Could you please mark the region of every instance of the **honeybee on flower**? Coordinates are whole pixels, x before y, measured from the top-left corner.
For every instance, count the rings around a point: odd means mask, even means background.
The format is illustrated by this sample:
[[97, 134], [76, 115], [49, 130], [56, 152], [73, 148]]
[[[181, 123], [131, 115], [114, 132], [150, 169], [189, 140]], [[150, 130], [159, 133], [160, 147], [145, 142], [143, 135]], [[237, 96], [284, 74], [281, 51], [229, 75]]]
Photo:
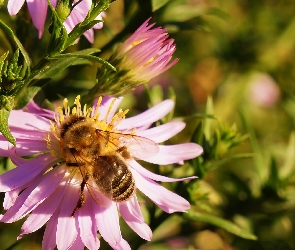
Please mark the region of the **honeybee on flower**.
[[[12, 111], [9, 120], [10, 129], [17, 142], [16, 148], [11, 147], [4, 137], [0, 137], [0, 154], [11, 158], [16, 167], [0, 176], [0, 191], [5, 193], [4, 208], [6, 212], [1, 218], [0, 222], [11, 223], [29, 215], [23, 225], [18, 240], [24, 235], [34, 232], [46, 224], [42, 245], [42, 249], [70, 249], [83, 249], [85, 245], [89, 249], [99, 249], [100, 243], [97, 233], [114, 249], [130, 249], [129, 244], [123, 239], [120, 228], [118, 211], [129, 226], [141, 237], [146, 240], [152, 240], [152, 231], [144, 220], [136, 194], [137, 188], [163, 210], [168, 213], [188, 211], [190, 204], [185, 199], [161, 186], [154, 181], [172, 182], [191, 179], [196, 177], [175, 179], [155, 174], [142, 167], [137, 161], [138, 159], [148, 162], [162, 165], [181, 162], [196, 157], [202, 153], [202, 148], [194, 143], [188, 143], [173, 145], [157, 145], [181, 131], [185, 126], [184, 122], [174, 121], [155, 127], [150, 128], [151, 124], [165, 116], [174, 106], [174, 102], [167, 99], [135, 117], [125, 118], [127, 111], [117, 110], [122, 98], [104, 98], [95, 103], [92, 108], [82, 107], [78, 97], [75, 102], [75, 107], [70, 109], [65, 99], [63, 108], [58, 109], [57, 113], [39, 108], [34, 102], [30, 102], [26, 109]], [[86, 140], [81, 140], [78, 149], [67, 134], [80, 133]], [[110, 170], [111, 174], [96, 174], [95, 168], [99, 162], [103, 165], [98, 168]], [[116, 188], [126, 179], [127, 183], [123, 188]], [[124, 194], [128, 190], [126, 198], [114, 198]], [[26, 159], [20, 157], [34, 155], [34, 158]], [[101, 140], [99, 143], [95, 142], [98, 136]]]

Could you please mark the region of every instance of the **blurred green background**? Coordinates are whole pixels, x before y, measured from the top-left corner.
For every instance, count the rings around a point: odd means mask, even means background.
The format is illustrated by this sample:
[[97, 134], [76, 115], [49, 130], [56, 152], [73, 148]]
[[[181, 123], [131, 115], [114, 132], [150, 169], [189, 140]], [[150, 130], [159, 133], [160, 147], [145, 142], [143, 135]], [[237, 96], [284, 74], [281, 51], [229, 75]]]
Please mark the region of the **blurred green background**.
[[[133, 114], [147, 108], [147, 102], [154, 103], [171, 96], [177, 98], [174, 116], [187, 122], [186, 130], [169, 142], [173, 143], [191, 140], [198, 142], [204, 147], [204, 155], [197, 160], [188, 162], [182, 167], [158, 168], [158, 172], [175, 176], [194, 174], [200, 176], [198, 180], [178, 186], [171, 184], [166, 186], [190, 200], [194, 214], [151, 217], [150, 211], [146, 211], [147, 219], [155, 233], [152, 242], [143, 242], [122, 222], [122, 234], [134, 249], [148, 250], [159, 249], [244, 250], [251, 249], [273, 250], [295, 249], [294, 227], [295, 211], [295, 52], [295, 2], [290, 0], [277, 1], [273, 0], [187, 0], [147, 1], [117, 0], [106, 13], [104, 29], [96, 32], [94, 47], [103, 49], [101, 56], [106, 60], [111, 53], [113, 46], [135, 30], [145, 20], [149, 17], [160, 26], [167, 27], [170, 35], [174, 39], [177, 46], [176, 57], [180, 58], [179, 62], [167, 72], [152, 80], [148, 96], [146, 89], [140, 87], [126, 97], [124, 105], [133, 106]], [[40, 105], [45, 98], [55, 101], [63, 97], [73, 98], [92, 86], [95, 76], [96, 67], [90, 65], [85, 67], [74, 66], [56, 76], [35, 98]], [[11, 20], [4, 5], [0, 10], [1, 19], [11, 26], [32, 56], [35, 64], [45, 51], [48, 35], [47, 31], [40, 41], [37, 37], [37, 32], [32, 27], [25, 7], [19, 15]], [[21, 242], [13, 246], [23, 221], [11, 224], [0, 224], [0, 249], [40, 249], [42, 240], [43, 230], [24, 237]], [[5, 37], [0, 33], [0, 55], [11, 49]], [[68, 51], [91, 47], [85, 38], [81, 38], [79, 44], [72, 46]], [[101, 249], [109, 248], [103, 241]], [[179, 191], [180, 186], [187, 190]], [[148, 204], [146, 210], [153, 206]]]

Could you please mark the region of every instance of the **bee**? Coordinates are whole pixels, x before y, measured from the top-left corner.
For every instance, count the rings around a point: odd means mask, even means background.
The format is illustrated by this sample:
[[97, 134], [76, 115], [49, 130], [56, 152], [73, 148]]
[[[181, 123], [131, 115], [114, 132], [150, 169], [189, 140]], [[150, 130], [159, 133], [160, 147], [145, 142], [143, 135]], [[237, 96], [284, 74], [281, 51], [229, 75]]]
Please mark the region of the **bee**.
[[84, 190], [86, 186], [93, 199], [102, 206], [102, 201], [95, 196], [95, 189], [97, 189], [103, 194], [111, 200], [117, 202], [124, 202], [131, 198], [136, 189], [134, 179], [127, 163], [127, 160], [138, 157], [138, 158], [149, 157], [157, 153], [159, 149], [157, 144], [149, 139], [131, 134], [126, 134], [102, 130], [98, 129], [95, 121], [89, 118], [72, 114], [63, 121], [60, 127], [60, 145], [62, 156], [64, 157], [66, 166], [73, 169], [74, 172], [79, 169], [83, 179], [81, 183], [80, 193], [80, 197], [72, 215], [73, 216], [76, 210], [82, 207], [85, 202]]

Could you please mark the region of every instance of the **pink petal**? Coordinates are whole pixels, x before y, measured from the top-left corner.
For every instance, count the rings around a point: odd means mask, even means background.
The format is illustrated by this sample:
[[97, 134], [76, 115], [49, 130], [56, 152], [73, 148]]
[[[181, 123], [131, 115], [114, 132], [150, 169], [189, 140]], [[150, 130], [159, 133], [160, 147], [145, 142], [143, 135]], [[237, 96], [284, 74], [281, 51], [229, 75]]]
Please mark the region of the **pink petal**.
[[[40, 131], [32, 131], [32, 130], [28, 132], [28, 131], [21, 128], [13, 128], [12, 131], [13, 136], [18, 139], [16, 140], [18, 141], [19, 139], [26, 140], [24, 139], [29, 140], [40, 141], [44, 141], [44, 136], [48, 134], [48, 132]], [[2, 139], [2, 138], [0, 139], [5, 140], [4, 138]]]
[[52, 161], [51, 157], [47, 155], [39, 155], [33, 159], [28, 161], [22, 165], [15, 168], [1, 175], [0, 176], [0, 192], [6, 192], [17, 188], [25, 184], [31, 180], [40, 173], [44, 172], [45, 171], [49, 168], [55, 164], [53, 163], [57, 160]]
[[28, 159], [30, 160], [20, 157], [16, 152], [16, 151], [15, 147], [9, 147], [9, 153], [8, 155], [13, 163], [15, 165], [19, 167], [22, 167], [23, 164], [25, 164], [30, 161], [33, 161], [33, 159]]
[[17, 146], [16, 149], [16, 153], [20, 156], [24, 156], [41, 153], [44, 152], [48, 152], [49, 150], [48, 151], [46, 140], [45, 142], [44, 137], [42, 141], [36, 140], [36, 141], [32, 139], [31, 140], [25, 139], [16, 139]]
[[85, 32], [83, 34], [87, 40], [91, 43], [95, 42], [94, 41], [94, 30], [92, 29], [90, 29]]
[[85, 249], [84, 244], [79, 236], [80, 235], [78, 235], [73, 243], [67, 250], [83, 250]]
[[134, 218], [137, 218], [135, 219], [141, 222], [144, 222], [144, 218], [141, 211], [136, 195], [133, 195], [130, 200], [129, 199], [126, 203], [130, 213], [131, 213]]
[[136, 171], [132, 169], [131, 170], [133, 175], [135, 179], [135, 183], [137, 188], [141, 191], [163, 210], [168, 213], [179, 212], [183, 212], [187, 211], [190, 207], [190, 206], [189, 202], [180, 196], [168, 190], [162, 186], [151, 180], [143, 176]]
[[24, 130], [40, 132], [40, 131], [49, 132], [51, 127], [50, 122], [51, 121], [47, 119], [37, 115], [24, 112], [20, 110], [12, 110], [9, 117], [9, 124], [12, 131], [13, 131], [14, 127], [16, 129], [22, 128]]
[[65, 184], [68, 180], [69, 175], [65, 176], [60, 186], [55, 190], [53, 194], [49, 196], [46, 200], [33, 210], [31, 214], [22, 226], [21, 230], [21, 234], [18, 237], [19, 240], [23, 235], [31, 233], [36, 231], [42, 227], [52, 216], [56, 210], [60, 203], [62, 199], [65, 192], [66, 187]]
[[50, 0], [50, 1], [54, 8], [56, 7], [56, 4], [57, 0]]
[[44, 201], [47, 197], [51, 195], [60, 183], [61, 180], [64, 176], [66, 171], [65, 166], [63, 167], [58, 167], [50, 171], [44, 175], [42, 176], [41, 181], [36, 187], [28, 196], [21, 207], [15, 215], [11, 218], [11, 222], [22, 218], [30, 212], [37, 206]]
[[109, 245], [115, 250], [131, 250], [130, 246], [127, 241], [122, 238], [121, 238], [120, 242], [116, 245]]
[[57, 248], [60, 249], [67, 249], [72, 245], [76, 238], [78, 234], [77, 228], [78, 226], [78, 221], [76, 221], [76, 216], [72, 217], [71, 216], [72, 213], [78, 201], [80, 193], [80, 186], [78, 185], [74, 185], [73, 183], [69, 183], [66, 190], [63, 200], [61, 204], [60, 212], [58, 218], [56, 234], [56, 238]]
[[5, 223], [17, 221], [19, 219], [15, 217], [15, 215], [19, 210], [24, 203], [28, 196], [40, 182], [42, 179], [41, 175], [40, 178], [36, 178], [30, 181], [30, 186], [29, 186], [20, 193], [16, 199], [13, 206], [9, 208], [9, 209], [4, 215], [1, 219], [2, 222], [7, 222]]
[[79, 224], [80, 236], [82, 241], [86, 247], [90, 250], [94, 250], [99, 249], [100, 245], [100, 242], [97, 236], [97, 232], [98, 230], [97, 226], [95, 222], [95, 215], [93, 209], [94, 203], [93, 205], [93, 200], [88, 192], [85, 192], [86, 200], [86, 201], [83, 207], [77, 211], [78, 215], [77, 214]]
[[203, 153], [203, 148], [197, 144], [193, 143], [183, 143], [185, 144], [169, 145], [170, 146], [164, 145], [159, 145], [159, 153], [149, 158], [141, 159], [143, 160], [151, 163], [164, 165], [169, 164], [176, 163], [180, 162], [184, 160], [192, 159], [198, 156]]
[[48, 222], [43, 236], [42, 247], [42, 249], [50, 250], [54, 250], [56, 245], [56, 238], [57, 226], [59, 214], [60, 208], [58, 208]]
[[116, 205], [117, 204], [113, 202], [107, 207], [103, 207], [96, 205], [94, 206], [95, 212], [96, 222], [99, 228], [99, 232], [106, 242], [108, 242], [111, 246], [115, 246], [118, 245], [122, 237], [121, 236], [118, 213]]
[[165, 141], [169, 139], [183, 130], [186, 124], [182, 122], [174, 121], [167, 123], [150, 129], [139, 131], [136, 134], [140, 136], [145, 137], [157, 143], [160, 143]]
[[[31, 137], [27, 136], [23, 136], [26, 134], [32, 132], [24, 131], [15, 133], [13, 130], [12, 134], [16, 140], [17, 145], [16, 148], [16, 153], [20, 156], [25, 156], [35, 154], [42, 152], [47, 152], [48, 150], [46, 142], [44, 139], [45, 135], [44, 133], [36, 134], [38, 133], [32, 133]], [[8, 157], [9, 155], [9, 149], [11, 148], [12, 144], [10, 144], [1, 134], [0, 136], [0, 155], [3, 156]]]
[[166, 115], [173, 109], [174, 105], [174, 101], [170, 100], [165, 100], [156, 105], [144, 112], [140, 114], [130, 118], [127, 118], [120, 123], [117, 127], [120, 130], [131, 129], [129, 128], [139, 127], [143, 126], [147, 124], [151, 124], [156, 121], [157, 121], [162, 118]]
[[18, 188], [10, 191], [7, 191], [5, 194], [3, 205], [3, 207], [6, 211], [7, 210], [12, 206], [13, 206], [17, 198], [21, 192], [25, 187], [22, 186]]
[[150, 241], [152, 237], [152, 232], [149, 226], [140, 219], [139, 221], [137, 213], [138, 215], [139, 206], [136, 197], [133, 198], [127, 202], [119, 203], [118, 206], [121, 214], [123, 218], [133, 231], [137, 233], [140, 237], [146, 240]]
[[53, 120], [54, 118], [55, 112], [53, 111], [41, 108], [32, 100], [31, 100], [24, 109], [26, 112], [37, 115], [48, 118], [49, 119]]
[[23, 5], [25, 1], [26, 0], [9, 0], [7, 5], [8, 11], [10, 15], [16, 15], [19, 11]]
[[129, 161], [128, 164], [143, 176], [147, 177], [148, 178], [156, 181], [167, 182], [173, 182], [180, 181], [189, 180], [197, 178], [196, 176], [187, 177], [183, 178], [172, 178], [156, 174], [152, 172], [151, 172], [140, 165], [138, 162], [134, 161]]
[[29, 8], [30, 15], [32, 19], [34, 26], [38, 29], [39, 33], [39, 37], [40, 39], [43, 33], [45, 21], [46, 20], [47, 10], [48, 5], [46, 0], [30, 1], [27, 0], [28, 10]]

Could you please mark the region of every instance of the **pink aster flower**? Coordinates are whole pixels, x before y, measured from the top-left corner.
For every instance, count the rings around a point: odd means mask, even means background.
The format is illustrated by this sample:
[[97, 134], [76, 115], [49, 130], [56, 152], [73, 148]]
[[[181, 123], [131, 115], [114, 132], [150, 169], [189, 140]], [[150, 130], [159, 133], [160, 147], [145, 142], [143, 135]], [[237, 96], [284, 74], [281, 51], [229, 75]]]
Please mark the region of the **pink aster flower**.
[[[43, 34], [45, 21], [47, 13], [47, 9], [48, 5], [46, 0], [33, 0], [31, 1], [27, 1], [27, 5], [34, 25], [38, 30], [39, 32], [39, 38], [41, 38], [42, 34]], [[23, 5], [25, 1], [26, 0], [9, 0], [7, 6], [9, 14], [13, 16], [17, 14]], [[52, 4], [54, 1], [54, 5], [56, 4], [56, 0], [51, 0]]]
[[88, 103], [99, 95], [110, 95], [121, 96], [141, 85], [148, 82], [152, 79], [170, 68], [178, 62], [178, 59], [171, 60], [176, 48], [174, 40], [170, 38], [166, 30], [160, 27], [152, 28], [155, 24], [148, 24], [150, 19], [148, 19], [123, 43], [118, 45], [114, 53], [108, 61], [116, 68], [116, 72], [102, 65], [102, 69], [97, 71], [97, 84], [89, 92], [87, 98], [84, 102]]
[[[5, 197], [3, 205], [6, 213], [0, 217], [0, 222], [11, 223], [17, 221], [29, 215], [23, 225], [18, 239], [39, 229], [46, 224], [42, 245], [43, 249], [78, 249], [99, 249], [100, 243], [97, 233], [114, 249], [130, 249], [129, 245], [122, 237], [119, 224], [119, 213], [133, 231], [146, 240], [151, 240], [152, 234], [151, 230], [144, 220], [136, 194], [137, 188], [163, 210], [168, 213], [188, 211], [190, 204], [185, 199], [159, 185], [156, 181], [171, 182], [190, 179], [196, 177], [191, 177], [180, 179], [174, 179], [152, 173], [140, 165], [136, 160], [142, 160], [156, 164], [168, 164], [179, 163], [198, 156], [202, 153], [202, 149], [198, 144], [188, 143], [173, 145], [158, 145], [181, 131], [185, 126], [184, 122], [174, 121], [155, 127], [150, 126], [163, 117], [173, 108], [174, 104], [173, 100], [165, 100], [146, 111], [134, 117], [125, 118], [126, 111], [116, 111], [122, 99], [108, 98], [101, 99], [91, 108], [81, 107], [78, 96], [74, 108], [70, 109], [65, 99], [63, 109], [59, 108], [57, 113], [42, 109], [32, 102], [24, 110], [13, 110], [9, 118], [9, 126], [17, 142], [17, 147], [13, 147], [1, 135], [0, 140], [0, 155], [10, 157], [16, 167], [0, 176], [0, 192], [5, 192]], [[114, 152], [117, 156], [116, 162], [112, 161]], [[98, 163], [100, 172], [95, 172]], [[116, 168], [120, 170], [114, 176]]]
[[263, 73], [255, 73], [252, 77], [249, 86], [248, 85], [247, 95], [246, 97], [254, 104], [260, 107], [263, 107], [268, 108], [273, 106], [279, 101], [281, 93], [277, 83], [275, 81], [270, 75]]
[[179, 59], [176, 59], [170, 62], [173, 54], [177, 48], [174, 43], [174, 39], [168, 38], [169, 36], [165, 29], [160, 27], [152, 28], [155, 24], [148, 24], [150, 17], [123, 43], [118, 46], [114, 55], [115, 58], [124, 58], [120, 63], [119, 68], [122, 69], [129, 70], [128, 76], [135, 76], [137, 81], [147, 82], [153, 78], [167, 70], [177, 63]]
[[[76, 25], [82, 22], [86, 17], [91, 7], [92, 1], [93, 0], [83, 0], [83, 1], [76, 5], [69, 16], [64, 23], [64, 25], [68, 33], [70, 33]], [[94, 30], [92, 29], [101, 29], [103, 26], [103, 22], [99, 22], [90, 29], [88, 30], [83, 34], [91, 44], [92, 43], [94, 42]], [[102, 13], [98, 15], [95, 19], [96, 20], [102, 20], [103, 17], [105, 17], [105, 13], [103, 11]], [[79, 1], [75, 0], [74, 3]]]
[[[39, 38], [41, 38], [44, 30], [44, 26], [46, 18], [48, 5], [46, 0], [29, 0], [31, 1], [26, 0], [28, 7], [34, 26], [38, 29], [39, 33]], [[76, 25], [84, 20], [87, 14], [90, 9], [92, 1], [90, 0], [84, 0], [77, 4], [72, 11], [69, 17], [65, 20], [64, 24], [68, 33], [73, 29]], [[10, 15], [16, 15], [24, 4], [25, 0], [9, 0], [7, 8]], [[94, 25], [92, 29], [87, 30], [83, 35], [89, 40], [92, 44], [94, 39], [94, 34], [93, 29], [102, 29], [103, 23], [101, 22], [95, 25]], [[105, 13], [100, 13], [96, 18], [96, 20], [101, 20]], [[55, 8], [56, 6], [57, 0], [49, 0]], [[75, 0], [74, 3], [79, 1]]]

